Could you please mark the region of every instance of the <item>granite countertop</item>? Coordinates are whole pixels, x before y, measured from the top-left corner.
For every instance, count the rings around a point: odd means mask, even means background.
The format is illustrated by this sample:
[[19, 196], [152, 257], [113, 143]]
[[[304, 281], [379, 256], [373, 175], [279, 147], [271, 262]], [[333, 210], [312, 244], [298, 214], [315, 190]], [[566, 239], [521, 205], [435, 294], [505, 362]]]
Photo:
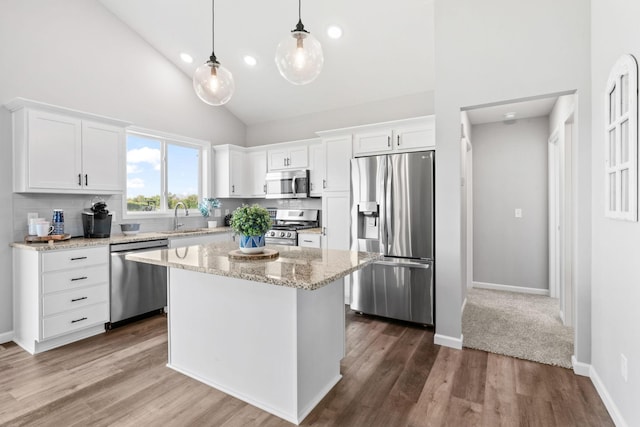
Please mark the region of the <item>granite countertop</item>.
[[108, 238], [94, 238], [74, 237], [68, 240], [62, 241], [38, 242], [26, 243], [23, 241], [10, 243], [10, 247], [40, 251], [45, 251], [63, 249], [74, 249], [88, 247], [102, 246], [111, 244], [137, 242], [170, 238], [190, 237], [211, 234], [231, 232], [231, 227], [217, 227], [215, 228], [205, 228], [189, 229], [177, 231], [153, 232], [145, 232], [135, 235], [113, 234]]
[[298, 231], [298, 235], [303, 234], [322, 234], [322, 228], [320, 227], [316, 228], [306, 229], [300, 230]]
[[228, 253], [238, 248], [238, 244], [233, 242], [221, 242], [204, 245], [149, 251], [138, 254], [127, 255], [125, 259], [146, 263], [247, 280], [307, 290], [314, 290], [320, 288], [361, 268], [380, 258], [380, 254], [374, 253], [274, 245], [267, 245], [268, 248], [279, 250], [280, 255], [277, 259], [237, 261], [229, 259]]

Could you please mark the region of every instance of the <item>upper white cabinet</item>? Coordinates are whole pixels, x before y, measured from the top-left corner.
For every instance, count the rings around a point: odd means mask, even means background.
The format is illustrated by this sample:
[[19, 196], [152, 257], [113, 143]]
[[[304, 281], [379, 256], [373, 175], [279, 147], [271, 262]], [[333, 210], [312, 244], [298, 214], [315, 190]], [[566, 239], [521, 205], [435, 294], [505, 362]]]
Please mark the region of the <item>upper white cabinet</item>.
[[125, 189], [123, 183], [125, 158], [124, 149], [125, 133], [124, 129], [129, 123], [21, 99], [16, 99], [5, 106], [13, 113], [14, 192], [39, 192], [109, 194], [120, 193]]
[[310, 195], [313, 197], [322, 197], [323, 185], [325, 181], [325, 158], [324, 147], [321, 141], [319, 139], [318, 142], [310, 143], [308, 148], [309, 152], [310, 174]]
[[301, 142], [289, 143], [280, 145], [276, 148], [271, 149], [267, 151], [268, 163], [268, 171], [291, 169], [307, 169], [309, 164], [308, 157], [307, 141], [299, 141]]
[[229, 145], [213, 146], [214, 156], [213, 170], [214, 184], [214, 196], [226, 198], [252, 198], [265, 197], [265, 178], [267, 166], [266, 159], [266, 149], [248, 149], [244, 147]]
[[345, 136], [323, 138], [323, 148], [325, 159], [325, 175], [323, 185], [323, 192], [337, 192], [350, 191], [350, 186], [351, 178], [350, 174], [352, 153], [352, 138], [350, 134]]
[[389, 153], [394, 152], [401, 152], [416, 151], [435, 148], [435, 116], [428, 116], [353, 128], [353, 153], [355, 157]]
[[249, 168], [246, 188], [248, 197], [253, 197], [257, 198], [261, 197], [265, 197], [266, 191], [265, 177], [267, 172], [267, 157], [266, 150], [262, 149], [263, 150], [251, 150], [244, 154], [246, 155], [247, 167]]
[[243, 147], [238, 147], [231, 145], [213, 146], [214, 156], [213, 176], [214, 178], [214, 193], [215, 197], [231, 198], [238, 197], [245, 197], [247, 192], [246, 188], [247, 176], [247, 165], [245, 161], [245, 155]]

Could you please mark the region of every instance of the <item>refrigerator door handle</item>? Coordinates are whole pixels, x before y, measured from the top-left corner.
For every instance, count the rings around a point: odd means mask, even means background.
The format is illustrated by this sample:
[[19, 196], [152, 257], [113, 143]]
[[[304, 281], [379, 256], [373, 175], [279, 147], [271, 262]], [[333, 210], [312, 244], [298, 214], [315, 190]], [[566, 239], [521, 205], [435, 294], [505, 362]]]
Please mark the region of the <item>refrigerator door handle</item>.
[[387, 232], [386, 228], [387, 224], [386, 219], [386, 209], [387, 205], [386, 192], [386, 162], [388, 158], [386, 156], [381, 158], [381, 160], [378, 166], [377, 176], [380, 181], [378, 185], [382, 190], [382, 195], [379, 201], [379, 217], [378, 219], [379, 227], [380, 253], [385, 254], [387, 253]]
[[412, 268], [429, 269], [431, 263], [429, 262], [424, 263], [420, 262], [412, 261], [400, 261], [382, 260], [374, 261], [374, 264], [397, 267]]
[[384, 234], [384, 254], [389, 254], [391, 244], [390, 237], [393, 238], [393, 231], [391, 226], [392, 222], [392, 193], [392, 164], [391, 160], [388, 156], [386, 159], [384, 192], [385, 202]]

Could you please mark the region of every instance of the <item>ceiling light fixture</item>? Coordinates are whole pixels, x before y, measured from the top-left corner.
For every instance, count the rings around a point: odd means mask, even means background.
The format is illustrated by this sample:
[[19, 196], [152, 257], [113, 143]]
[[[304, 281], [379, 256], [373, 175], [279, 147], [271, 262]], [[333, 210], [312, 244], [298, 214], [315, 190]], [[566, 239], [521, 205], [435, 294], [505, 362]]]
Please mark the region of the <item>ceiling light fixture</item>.
[[233, 76], [230, 71], [220, 65], [214, 53], [214, 31], [215, 23], [214, 0], [212, 0], [212, 52], [208, 61], [197, 68], [193, 76], [193, 87], [198, 97], [205, 103], [215, 106], [219, 106], [228, 102], [234, 93], [235, 87]]
[[302, 85], [307, 84], [315, 80], [322, 70], [324, 60], [323, 55], [322, 48], [318, 40], [305, 30], [301, 20], [301, 0], [299, 0], [299, 20], [295, 29], [292, 30], [290, 35], [279, 44], [276, 51], [275, 62], [280, 73], [288, 82], [298, 85]]
[[333, 25], [327, 28], [327, 34], [330, 38], [334, 39], [338, 39], [342, 37], [343, 32], [341, 28], [342, 27], [340, 27], [336, 25]]
[[184, 53], [180, 53], [180, 58], [181, 58], [183, 62], [188, 63], [192, 63], [193, 61], [193, 60], [192, 56], [188, 54], [183, 52]]
[[247, 66], [254, 67], [257, 63], [257, 59], [254, 57], [250, 55], [245, 55], [243, 58], [244, 61]]

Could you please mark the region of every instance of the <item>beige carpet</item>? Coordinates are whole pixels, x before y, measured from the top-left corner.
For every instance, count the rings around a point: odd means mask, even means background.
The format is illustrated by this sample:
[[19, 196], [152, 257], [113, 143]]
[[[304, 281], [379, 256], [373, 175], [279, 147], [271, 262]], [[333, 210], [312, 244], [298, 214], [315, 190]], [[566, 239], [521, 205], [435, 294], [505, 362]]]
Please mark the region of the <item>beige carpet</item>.
[[559, 301], [550, 297], [527, 294], [480, 289], [469, 289], [462, 322], [463, 338], [463, 346], [547, 364], [571, 368], [571, 357], [573, 353], [573, 329], [563, 325], [559, 317]]

